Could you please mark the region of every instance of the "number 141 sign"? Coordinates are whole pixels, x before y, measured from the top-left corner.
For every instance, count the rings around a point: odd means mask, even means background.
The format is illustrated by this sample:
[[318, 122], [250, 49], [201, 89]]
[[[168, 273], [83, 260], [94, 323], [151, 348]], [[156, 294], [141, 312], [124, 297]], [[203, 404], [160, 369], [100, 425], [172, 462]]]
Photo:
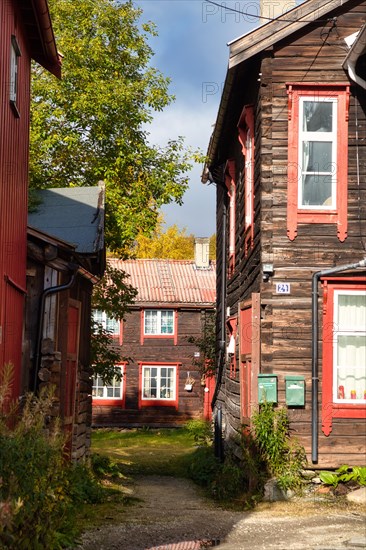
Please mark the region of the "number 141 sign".
[[280, 283], [276, 283], [276, 294], [290, 294], [291, 290], [290, 283], [284, 283], [278, 282]]

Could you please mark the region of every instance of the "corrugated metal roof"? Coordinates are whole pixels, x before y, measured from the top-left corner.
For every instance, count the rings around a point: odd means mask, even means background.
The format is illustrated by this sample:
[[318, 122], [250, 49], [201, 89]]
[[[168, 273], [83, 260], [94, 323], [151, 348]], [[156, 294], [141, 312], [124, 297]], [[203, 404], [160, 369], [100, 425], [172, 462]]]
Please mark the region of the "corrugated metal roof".
[[139, 292], [134, 302], [141, 303], [165, 303], [188, 304], [214, 304], [216, 300], [216, 262], [211, 262], [210, 267], [205, 269], [197, 268], [194, 261], [186, 260], [148, 259], [125, 260], [109, 259], [108, 263], [113, 267], [124, 271], [130, 275], [130, 282]]
[[37, 191], [41, 201], [36, 211], [29, 214], [28, 219], [29, 225], [65, 241], [74, 244], [78, 253], [90, 254], [102, 250], [104, 246], [104, 185], [90, 187], [52, 188]]

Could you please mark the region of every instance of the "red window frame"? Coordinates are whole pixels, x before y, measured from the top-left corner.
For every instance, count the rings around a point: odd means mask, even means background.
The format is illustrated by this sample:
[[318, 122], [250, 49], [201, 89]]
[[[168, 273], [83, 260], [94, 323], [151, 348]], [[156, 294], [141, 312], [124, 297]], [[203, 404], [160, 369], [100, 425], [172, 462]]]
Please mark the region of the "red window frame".
[[233, 353], [228, 352], [228, 358], [230, 369], [230, 378], [235, 379], [236, 377], [237, 366], [236, 351], [237, 324], [237, 317], [230, 317], [227, 321], [227, 326], [229, 339], [228, 350], [229, 350], [230, 345], [234, 345]]
[[109, 398], [101, 397], [103, 398], [97, 397], [92, 396], [92, 406], [104, 406], [102, 405], [115, 406], [123, 409], [125, 408], [126, 392], [126, 362], [116, 364], [116, 366], [120, 366], [122, 369], [122, 393], [121, 398]]
[[231, 277], [235, 270], [235, 240], [236, 236], [235, 232], [236, 220], [236, 182], [235, 161], [231, 159], [227, 161], [225, 172], [225, 186], [226, 184], [229, 200], [229, 246], [228, 269], [228, 276]]
[[[145, 340], [152, 339], [172, 339], [175, 346], [178, 342], [178, 316], [176, 310], [168, 307], [159, 307], [155, 308], [151, 307], [147, 307], [141, 310], [140, 323], [140, 344], [143, 345]], [[151, 310], [164, 311], [168, 310], [173, 312], [173, 334], [159, 334], [153, 335], [155, 334], [149, 335], [145, 334], [145, 322], [144, 324], [145, 312], [145, 311], [149, 311]]]
[[[166, 363], [162, 362], [150, 362], [147, 361], [143, 362], [139, 362], [139, 380], [138, 403], [139, 409], [147, 407], [173, 407], [178, 411], [179, 395], [179, 368], [181, 365], [181, 363], [170, 362]], [[151, 367], [173, 367], [176, 369], [175, 390], [175, 400], [159, 399], [143, 399], [142, 395], [143, 383], [143, 368], [146, 367]]]
[[[295, 240], [298, 230], [298, 224], [337, 224], [337, 238], [342, 242], [347, 238], [347, 214], [348, 138], [349, 85], [341, 83], [337, 84], [301, 83], [287, 83], [288, 105], [288, 164], [287, 168], [288, 184], [287, 225], [287, 235], [290, 240]], [[337, 172], [335, 196], [336, 205], [333, 209], [302, 209], [298, 203], [299, 184], [302, 178], [299, 174], [300, 166], [298, 161], [299, 155], [299, 121], [300, 101], [302, 97], [336, 98], [337, 106], [337, 143], [336, 168]]]
[[323, 343], [322, 354], [322, 431], [327, 436], [332, 432], [332, 422], [333, 418], [339, 418], [362, 419], [366, 418], [366, 403], [357, 404], [334, 402], [333, 398], [334, 354], [334, 291], [339, 290], [347, 291], [358, 290], [366, 291], [365, 277], [352, 277], [346, 281], [343, 279], [325, 279], [322, 281], [323, 285]]
[[[238, 128], [238, 136], [241, 146], [245, 164], [244, 169], [244, 220], [245, 242], [245, 254], [247, 254], [249, 249], [253, 247], [254, 241], [254, 172], [255, 144], [254, 133], [255, 129], [254, 120], [254, 105], [246, 105], [243, 110], [239, 119]], [[248, 147], [248, 136], [249, 134], [250, 150]], [[248, 159], [249, 151], [251, 157]]]

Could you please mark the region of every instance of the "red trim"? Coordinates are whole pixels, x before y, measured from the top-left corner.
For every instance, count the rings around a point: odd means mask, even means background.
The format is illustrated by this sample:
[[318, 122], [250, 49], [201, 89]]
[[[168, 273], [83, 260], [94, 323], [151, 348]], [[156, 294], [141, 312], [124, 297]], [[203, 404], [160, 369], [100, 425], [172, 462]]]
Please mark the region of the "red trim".
[[[288, 101], [288, 117], [289, 121], [288, 130], [288, 193], [287, 216], [287, 231], [289, 240], [293, 240], [297, 237], [298, 224], [302, 223], [311, 224], [327, 224], [332, 223], [337, 225], [337, 237], [342, 242], [347, 238], [347, 190], [348, 168], [348, 126], [349, 84], [292, 83], [287, 85]], [[336, 197], [336, 210], [306, 210], [299, 208], [298, 203], [299, 166], [298, 161], [299, 117], [299, 101], [302, 96], [337, 97], [337, 174]]]
[[110, 406], [115, 406], [123, 409], [125, 408], [126, 394], [126, 363], [119, 363], [115, 366], [122, 366], [122, 373], [123, 377], [122, 382], [122, 395], [121, 399], [111, 398], [106, 398], [92, 397], [92, 406], [104, 406], [102, 405]]
[[[245, 248], [245, 254], [248, 253], [249, 248], [253, 248], [254, 242], [254, 179], [255, 157], [255, 141], [254, 136], [255, 132], [254, 115], [254, 105], [245, 105], [238, 122], [238, 136], [242, 149], [243, 156], [245, 161], [247, 156], [247, 146], [246, 146], [248, 131], [250, 131], [251, 153], [252, 154], [251, 163], [250, 179], [249, 181], [247, 164], [245, 163], [244, 178], [244, 190], [245, 202], [244, 206]], [[250, 213], [250, 221], [248, 221], [248, 208]], [[248, 202], [251, 204], [248, 206]]]
[[235, 161], [231, 159], [227, 161], [225, 172], [225, 184], [228, 190], [229, 204], [229, 247], [228, 270], [228, 277], [230, 278], [233, 274], [235, 270], [235, 236], [236, 214], [236, 182]]
[[323, 364], [322, 387], [322, 430], [325, 435], [329, 436], [332, 430], [332, 422], [333, 418], [339, 418], [362, 419], [366, 418], [366, 404], [336, 403], [333, 402], [333, 367], [334, 301], [334, 290], [350, 291], [355, 290], [366, 290], [365, 279], [358, 277], [353, 277], [348, 279], [349, 283], [343, 280], [343, 284], [338, 283], [334, 284], [330, 278], [327, 282], [327, 304], [324, 309], [323, 326]]
[[[138, 405], [139, 409], [147, 407], [173, 407], [178, 411], [179, 395], [179, 368], [181, 365], [181, 363], [177, 363], [151, 362], [146, 361], [144, 362], [138, 362], [139, 368], [139, 380], [138, 401]], [[151, 366], [172, 367], [176, 368], [176, 377], [175, 398], [174, 400], [160, 399], [143, 399], [142, 396], [143, 378], [142, 374], [143, 370], [143, 367], [149, 367]]]
[[204, 419], [208, 421], [212, 420], [212, 409], [211, 405], [212, 399], [214, 393], [216, 382], [214, 374], [207, 374], [205, 378], [204, 399]]

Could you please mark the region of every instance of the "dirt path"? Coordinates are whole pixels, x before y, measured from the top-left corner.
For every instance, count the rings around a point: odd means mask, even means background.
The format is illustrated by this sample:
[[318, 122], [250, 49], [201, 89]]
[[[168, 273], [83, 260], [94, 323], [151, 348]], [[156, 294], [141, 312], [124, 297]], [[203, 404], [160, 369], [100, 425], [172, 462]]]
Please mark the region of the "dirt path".
[[187, 480], [161, 476], [137, 478], [133, 495], [141, 500], [136, 505], [126, 507], [123, 523], [103, 527], [84, 534], [81, 549], [86, 550], [151, 550], [157, 547], [161, 550], [195, 550], [203, 546], [197, 541], [211, 541], [223, 550], [266, 550], [270, 549], [285, 550], [344, 550], [352, 548], [366, 548], [366, 520], [365, 509], [356, 506], [344, 507], [314, 502], [280, 503], [262, 504], [256, 511], [240, 512], [222, 510], [201, 496], [194, 484]]

